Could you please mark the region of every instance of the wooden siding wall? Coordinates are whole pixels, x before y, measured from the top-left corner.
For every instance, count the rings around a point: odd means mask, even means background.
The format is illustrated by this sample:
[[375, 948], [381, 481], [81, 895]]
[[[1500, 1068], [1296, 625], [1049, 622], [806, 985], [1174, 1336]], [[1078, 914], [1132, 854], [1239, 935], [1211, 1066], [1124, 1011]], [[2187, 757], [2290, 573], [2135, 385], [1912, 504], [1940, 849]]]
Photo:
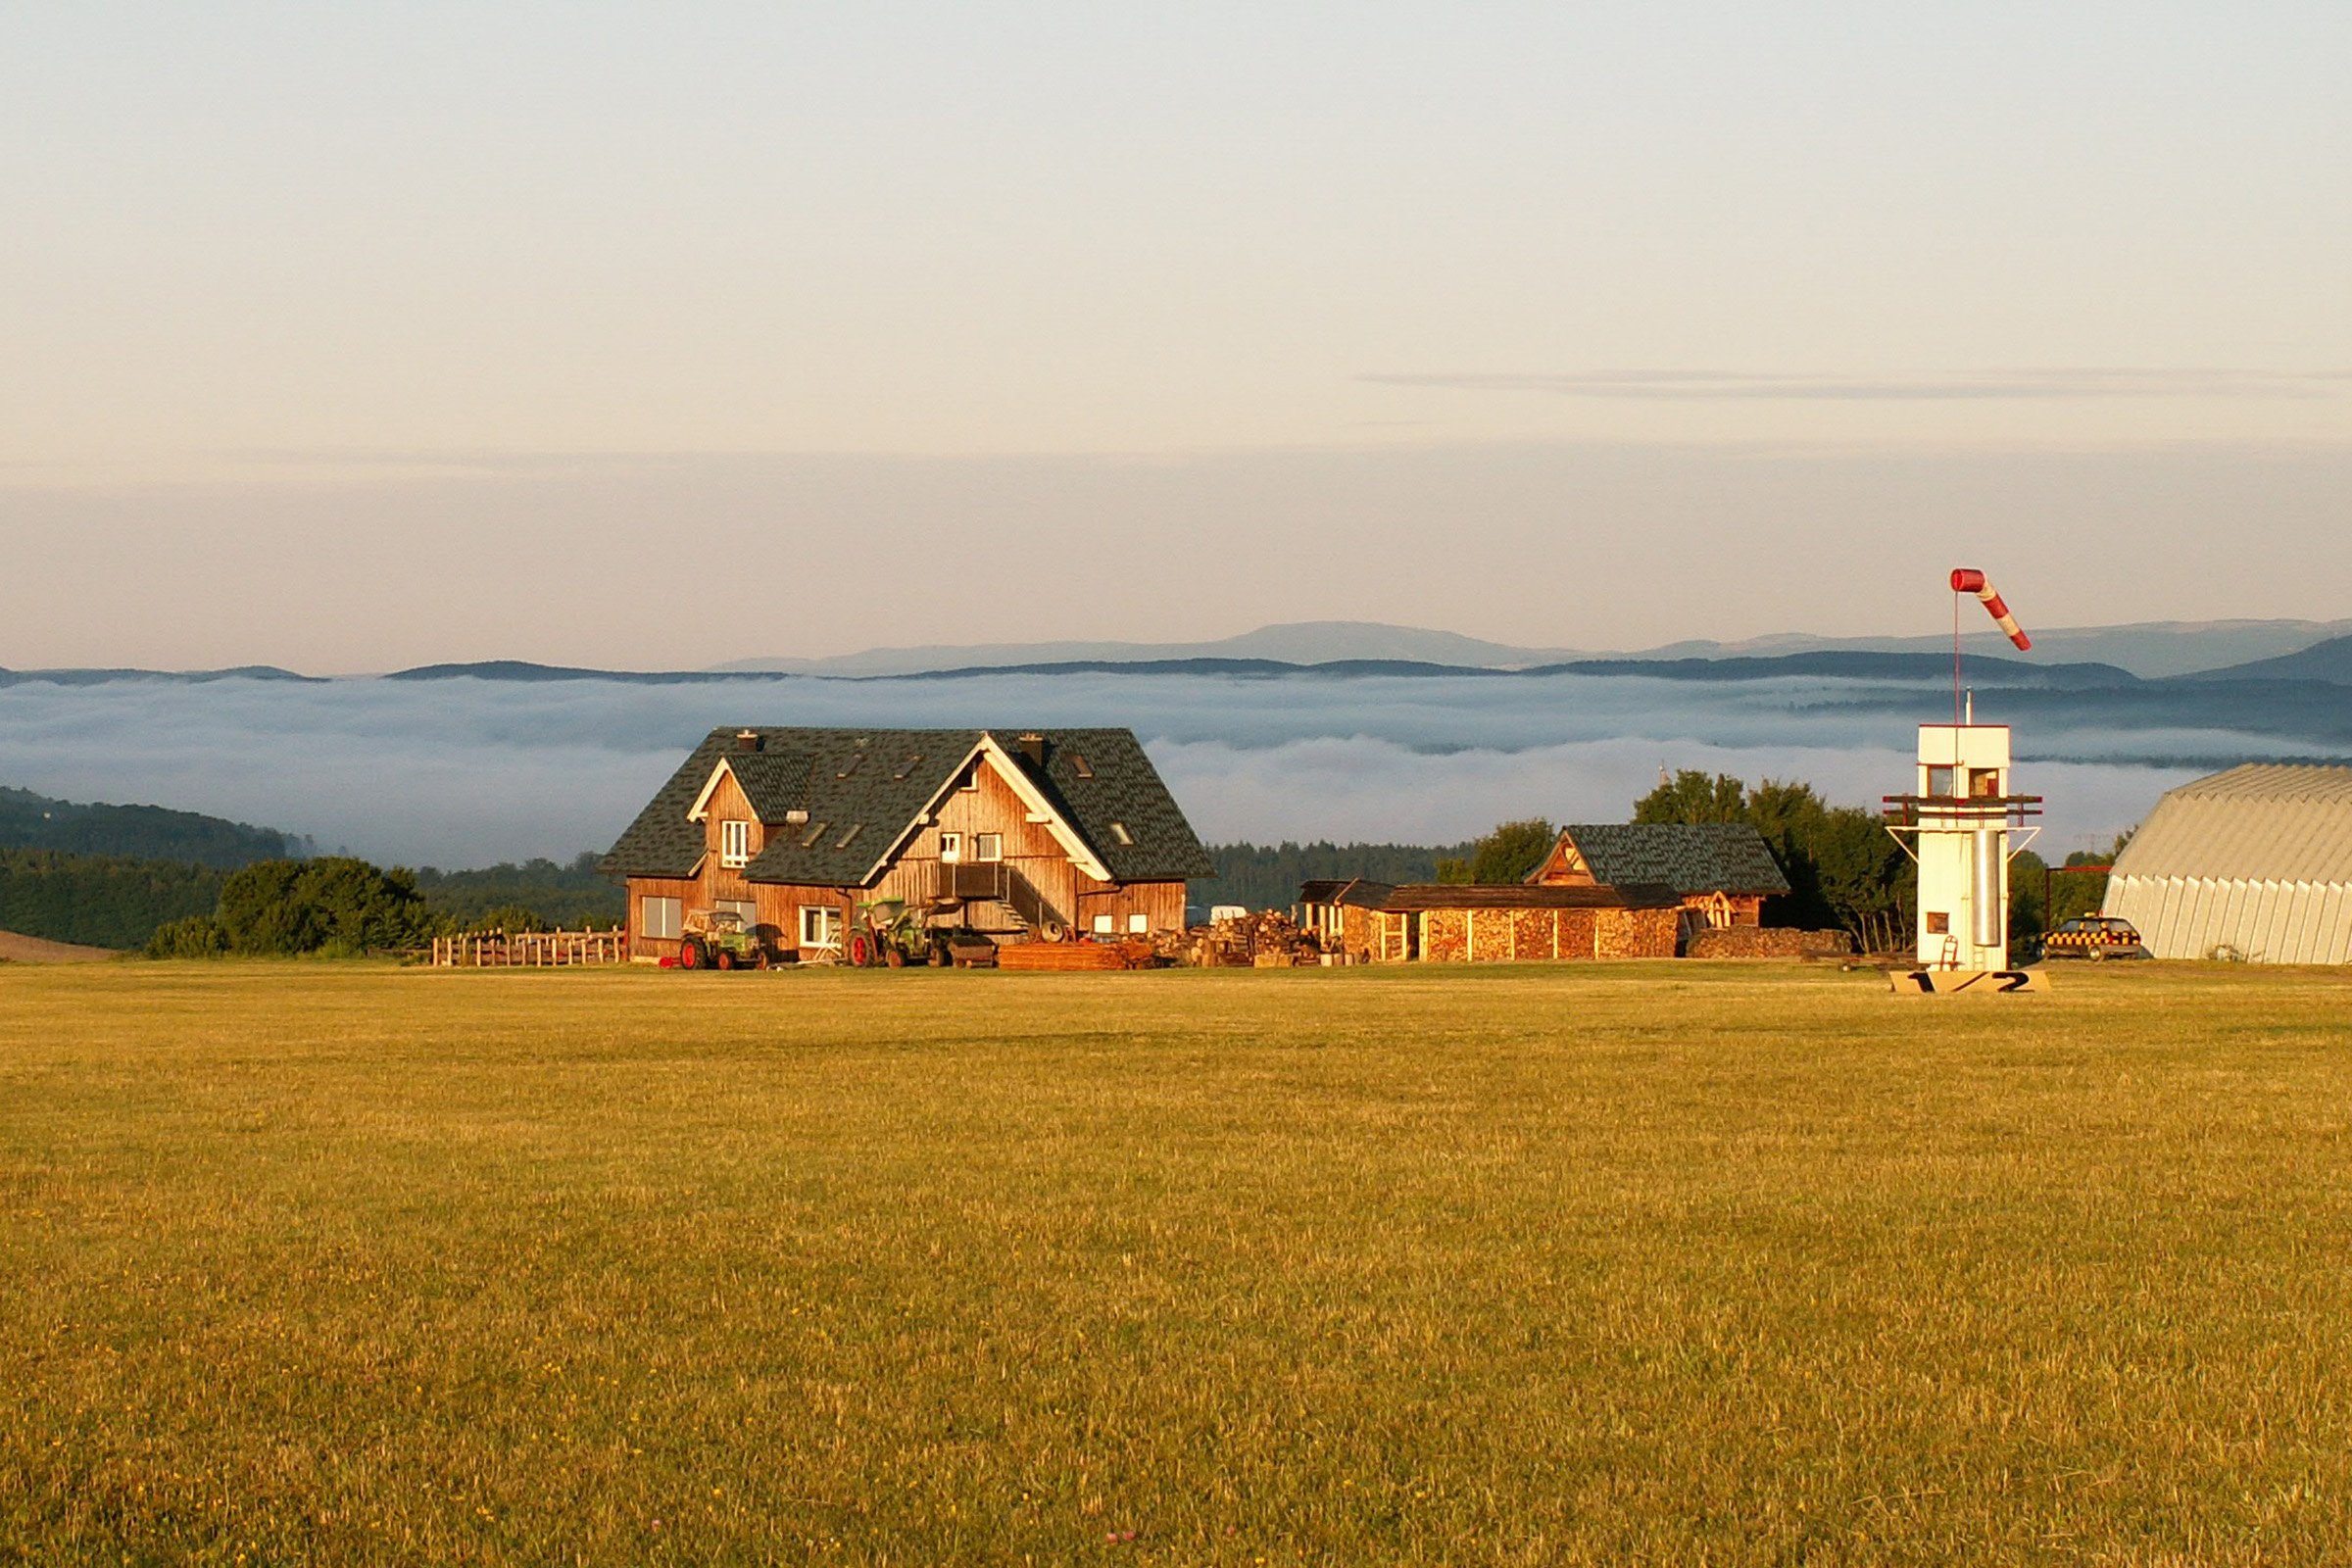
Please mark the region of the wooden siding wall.
[[[1098, 880], [1078, 870], [1047, 825], [1030, 821], [1027, 806], [991, 764], [977, 763], [976, 788], [954, 790], [941, 804], [935, 821], [919, 829], [870, 898], [903, 898], [917, 906], [937, 881], [942, 834], [961, 834], [960, 864], [982, 865], [975, 853], [975, 837], [986, 832], [1003, 836], [1003, 862], [1032, 888], [1041, 905], [1043, 917], [1066, 929], [1091, 934], [1095, 915], [1111, 915], [1116, 935], [1126, 935], [1129, 915], [1146, 914], [1154, 933], [1184, 928], [1186, 886], [1180, 881], [1120, 884]], [[973, 905], [961, 915], [951, 912], [940, 917], [940, 924], [970, 923], [974, 929], [1007, 934], [1020, 928], [1009, 911], [996, 905]]]
[[[897, 897], [919, 909], [937, 881], [941, 833], [961, 833], [961, 864], [978, 866], [973, 840], [983, 832], [1003, 835], [1003, 861], [1034, 890], [1054, 922], [1089, 934], [1096, 914], [1111, 915], [1116, 935], [1127, 936], [1129, 916], [1143, 913], [1154, 933], [1183, 929], [1187, 888], [1183, 881], [1119, 884], [1099, 881], [1077, 870], [1046, 824], [1030, 822], [1026, 806], [993, 767], [980, 763], [976, 789], [953, 791], [942, 804], [936, 820], [920, 830], [872, 890], [747, 882], [739, 869], [719, 865], [720, 822], [731, 818], [751, 821], [751, 851], [756, 858], [766, 837], [731, 773], [722, 777], [708, 804], [705, 858], [698, 876], [686, 879], [629, 879], [631, 957], [676, 956], [680, 941], [644, 938], [640, 900], [649, 897], [678, 898], [684, 910], [710, 909], [720, 901], [751, 902], [761, 937], [777, 948], [813, 958], [822, 950], [800, 947], [801, 908], [816, 905], [840, 910], [845, 934], [858, 923], [858, 905]], [[1013, 935], [1021, 926], [1003, 906], [985, 903], [938, 915], [935, 922]], [[876, 858], [888, 849], [895, 824], [868, 823], [861, 841]], [[845, 832], [847, 824], [827, 824], [829, 833]]]
[[700, 881], [648, 878], [629, 878], [628, 883], [627, 920], [629, 935], [629, 957], [634, 958], [656, 958], [676, 956], [681, 943], [675, 939], [653, 939], [643, 935], [646, 925], [642, 910], [643, 900], [650, 898], [672, 898], [680, 900], [682, 909], [697, 906], [702, 896]]

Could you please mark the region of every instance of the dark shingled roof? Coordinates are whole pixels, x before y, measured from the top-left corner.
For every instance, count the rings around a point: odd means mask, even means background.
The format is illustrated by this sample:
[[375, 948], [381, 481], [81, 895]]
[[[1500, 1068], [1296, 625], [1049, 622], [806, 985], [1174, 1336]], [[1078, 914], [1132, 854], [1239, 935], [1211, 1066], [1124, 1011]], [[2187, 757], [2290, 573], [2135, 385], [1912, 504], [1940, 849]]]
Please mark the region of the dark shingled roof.
[[1311, 880], [1301, 884], [1298, 902], [1310, 905], [1334, 905], [1378, 909], [1396, 889], [1396, 885], [1361, 878]]
[[1719, 892], [1747, 895], [1787, 894], [1790, 887], [1757, 829], [1743, 823], [1673, 824], [1618, 824], [1570, 825], [1560, 830], [1583, 857], [1596, 882], [1611, 885], [1661, 883], [1685, 895]]
[[[759, 752], [741, 748], [736, 727], [712, 730], [605, 857], [599, 868], [616, 876], [691, 876], [705, 852], [705, 829], [685, 815], [719, 760], [727, 760], [768, 832], [764, 849], [746, 869], [747, 880], [847, 887], [867, 885], [877, 865], [929, 803], [949, 787], [984, 736], [996, 740], [1118, 881], [1178, 880], [1214, 874], [1209, 859], [1131, 730], [1102, 728], [1046, 731], [1047, 755], [1042, 769], [1022, 756], [1019, 730], [878, 730], [761, 728]], [[794, 809], [808, 812], [806, 824], [780, 825]]]
[[1587, 908], [1609, 907], [1649, 908], [1680, 907], [1682, 896], [1666, 885], [1637, 883], [1601, 886], [1482, 885], [1435, 884], [1407, 885], [1395, 888], [1379, 906], [1389, 912], [1472, 908]]

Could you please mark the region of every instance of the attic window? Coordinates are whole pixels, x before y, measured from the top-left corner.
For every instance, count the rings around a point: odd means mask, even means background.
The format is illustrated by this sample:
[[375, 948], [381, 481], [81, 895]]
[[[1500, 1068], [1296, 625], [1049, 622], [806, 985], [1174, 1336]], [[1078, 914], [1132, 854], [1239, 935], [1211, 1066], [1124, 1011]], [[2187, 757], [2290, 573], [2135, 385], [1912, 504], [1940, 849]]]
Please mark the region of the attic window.
[[799, 847], [806, 849], [814, 846], [825, 831], [828, 824], [822, 821], [817, 821], [799, 839]]
[[859, 822], [852, 825], [834, 846], [836, 850], [847, 850], [862, 831], [864, 823]]
[[908, 755], [902, 766], [894, 775], [894, 780], [906, 780], [922, 760], [922, 754], [917, 753]]
[[1072, 753], [1070, 759], [1072, 769], [1077, 778], [1092, 779], [1095, 775], [1090, 763], [1082, 754]]
[[1121, 821], [1113, 821], [1108, 824], [1110, 834], [1117, 843], [1123, 846], [1131, 846], [1136, 842], [1128, 827]]
[[979, 787], [978, 770], [976, 766], [964, 774], [959, 781], [958, 788], [964, 791], [976, 791]]

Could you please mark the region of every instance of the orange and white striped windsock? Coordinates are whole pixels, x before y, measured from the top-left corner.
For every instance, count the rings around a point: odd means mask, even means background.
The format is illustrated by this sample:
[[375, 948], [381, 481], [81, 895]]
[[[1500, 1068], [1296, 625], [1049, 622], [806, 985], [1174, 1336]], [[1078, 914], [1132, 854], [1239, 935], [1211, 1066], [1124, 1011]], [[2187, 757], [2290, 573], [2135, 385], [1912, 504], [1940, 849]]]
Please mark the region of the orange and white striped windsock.
[[2032, 647], [2031, 640], [2018, 623], [1999, 595], [1991, 586], [1982, 571], [1969, 568], [1955, 568], [1950, 575], [1950, 585], [1955, 594], [1972, 593], [1979, 598], [1997, 624], [2019, 651], [2029, 651]]

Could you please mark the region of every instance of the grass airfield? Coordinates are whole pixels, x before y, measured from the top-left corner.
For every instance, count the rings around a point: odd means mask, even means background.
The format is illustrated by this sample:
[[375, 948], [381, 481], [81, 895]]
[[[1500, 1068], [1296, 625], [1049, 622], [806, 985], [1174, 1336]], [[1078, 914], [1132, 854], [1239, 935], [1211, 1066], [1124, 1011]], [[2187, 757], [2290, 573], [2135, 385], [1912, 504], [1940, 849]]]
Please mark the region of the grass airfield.
[[1867, 972], [1697, 964], [1146, 974], [436, 972], [351, 963], [0, 965], [0, 1562], [2241, 1564], [2352, 1561], [2352, 975], [2146, 964], [2065, 968], [2042, 998], [1899, 1002]]

